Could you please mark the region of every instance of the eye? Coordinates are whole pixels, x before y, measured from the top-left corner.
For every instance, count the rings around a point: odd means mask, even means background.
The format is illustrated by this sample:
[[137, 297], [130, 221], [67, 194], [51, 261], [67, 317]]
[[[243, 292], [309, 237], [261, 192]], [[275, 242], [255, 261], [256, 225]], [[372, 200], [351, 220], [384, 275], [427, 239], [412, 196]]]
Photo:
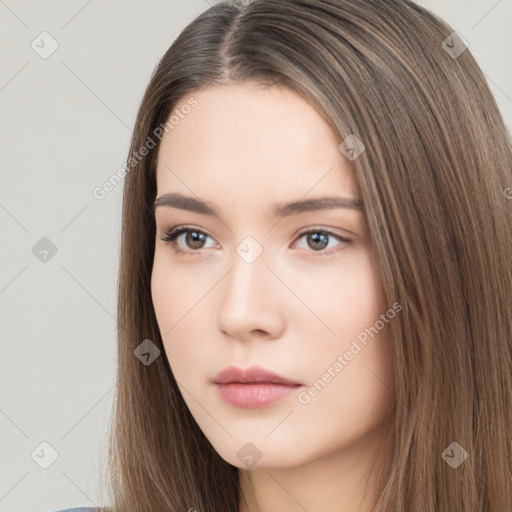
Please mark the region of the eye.
[[[166, 232], [165, 237], [161, 237], [161, 240], [170, 244], [174, 252], [189, 255], [198, 255], [202, 249], [208, 248], [205, 244], [206, 240], [211, 237], [203, 231], [192, 226], [178, 226]], [[298, 237], [299, 240], [305, 237], [306, 243], [313, 248], [312, 252], [317, 253], [315, 256], [328, 256], [334, 253], [341, 251], [345, 246], [350, 244], [351, 240], [336, 234], [328, 229], [315, 228], [300, 233]], [[329, 239], [334, 239], [341, 243], [341, 248], [325, 250], [329, 245]], [[184, 251], [178, 244], [179, 239], [182, 235], [186, 235], [183, 239], [187, 248]]]
[[[167, 232], [165, 237], [161, 238], [161, 240], [170, 244], [173, 250], [177, 253], [183, 253], [189, 255], [193, 255], [205, 247], [204, 242], [206, 238], [211, 238], [205, 232], [191, 226], [178, 226]], [[179, 237], [185, 233], [185, 240], [187, 245], [192, 251], [183, 250], [179, 247], [177, 242]]]
[[[314, 228], [299, 234], [299, 240], [305, 237], [306, 243], [314, 249], [315, 256], [328, 256], [343, 250], [344, 246], [350, 244], [351, 240], [336, 234], [329, 230], [318, 228]], [[329, 239], [335, 239], [342, 243], [341, 246], [336, 249], [331, 249], [328, 251], [324, 251], [329, 245]]]

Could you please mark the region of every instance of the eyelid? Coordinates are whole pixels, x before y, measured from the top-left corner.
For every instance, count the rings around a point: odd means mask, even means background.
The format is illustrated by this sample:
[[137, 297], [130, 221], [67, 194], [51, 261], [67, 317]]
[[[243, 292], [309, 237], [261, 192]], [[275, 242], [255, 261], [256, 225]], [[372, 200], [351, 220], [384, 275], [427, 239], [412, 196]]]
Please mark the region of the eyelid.
[[178, 236], [184, 232], [188, 231], [192, 231], [203, 234], [213, 239], [211, 235], [204, 230], [195, 226], [191, 225], [178, 225], [165, 231], [164, 232], [165, 237], [168, 238], [172, 236]]
[[304, 228], [297, 232], [295, 236], [301, 236], [310, 232], [314, 231], [327, 233], [335, 237], [337, 237], [341, 239], [348, 240], [345, 236], [335, 231], [335, 228], [331, 228], [320, 225], [315, 225]]

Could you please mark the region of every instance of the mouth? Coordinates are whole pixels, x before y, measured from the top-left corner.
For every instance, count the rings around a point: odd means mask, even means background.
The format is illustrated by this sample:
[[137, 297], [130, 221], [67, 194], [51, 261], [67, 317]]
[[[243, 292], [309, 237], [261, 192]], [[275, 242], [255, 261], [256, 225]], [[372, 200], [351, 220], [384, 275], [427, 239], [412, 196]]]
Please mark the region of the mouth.
[[255, 366], [245, 369], [231, 366], [219, 373], [213, 382], [220, 396], [226, 401], [235, 407], [244, 408], [261, 408], [281, 400], [292, 394], [299, 388], [304, 385], [261, 367]]

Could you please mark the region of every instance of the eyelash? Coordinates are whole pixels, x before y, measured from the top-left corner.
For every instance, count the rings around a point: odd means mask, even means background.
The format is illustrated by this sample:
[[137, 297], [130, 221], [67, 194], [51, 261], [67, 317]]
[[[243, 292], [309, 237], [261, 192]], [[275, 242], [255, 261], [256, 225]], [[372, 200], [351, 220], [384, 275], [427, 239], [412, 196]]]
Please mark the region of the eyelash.
[[[190, 256], [196, 256], [202, 250], [182, 250], [177, 245], [176, 240], [182, 233], [193, 232], [201, 234], [211, 238], [207, 233], [192, 226], [182, 225], [171, 229], [165, 233], [165, 237], [161, 238], [161, 240], [169, 244], [175, 253], [181, 253]], [[330, 230], [317, 228], [313, 228], [299, 233], [297, 237], [299, 239], [305, 235], [312, 233], [319, 233], [328, 235], [346, 244], [351, 244], [352, 240], [346, 238], [336, 234]], [[326, 252], [325, 249], [321, 251], [310, 251], [316, 256], [329, 256], [343, 250], [338, 248], [339, 249], [332, 249]]]

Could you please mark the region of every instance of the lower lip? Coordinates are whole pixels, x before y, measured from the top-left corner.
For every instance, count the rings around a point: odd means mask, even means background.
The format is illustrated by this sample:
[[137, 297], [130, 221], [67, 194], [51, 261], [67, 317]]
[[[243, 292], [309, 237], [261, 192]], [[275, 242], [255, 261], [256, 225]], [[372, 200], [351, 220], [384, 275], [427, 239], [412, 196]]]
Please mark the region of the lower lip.
[[261, 408], [267, 406], [284, 398], [295, 392], [301, 386], [297, 385], [290, 385], [267, 383], [244, 384], [240, 383], [230, 383], [226, 384], [215, 384], [222, 398], [229, 403], [234, 406], [242, 408]]

